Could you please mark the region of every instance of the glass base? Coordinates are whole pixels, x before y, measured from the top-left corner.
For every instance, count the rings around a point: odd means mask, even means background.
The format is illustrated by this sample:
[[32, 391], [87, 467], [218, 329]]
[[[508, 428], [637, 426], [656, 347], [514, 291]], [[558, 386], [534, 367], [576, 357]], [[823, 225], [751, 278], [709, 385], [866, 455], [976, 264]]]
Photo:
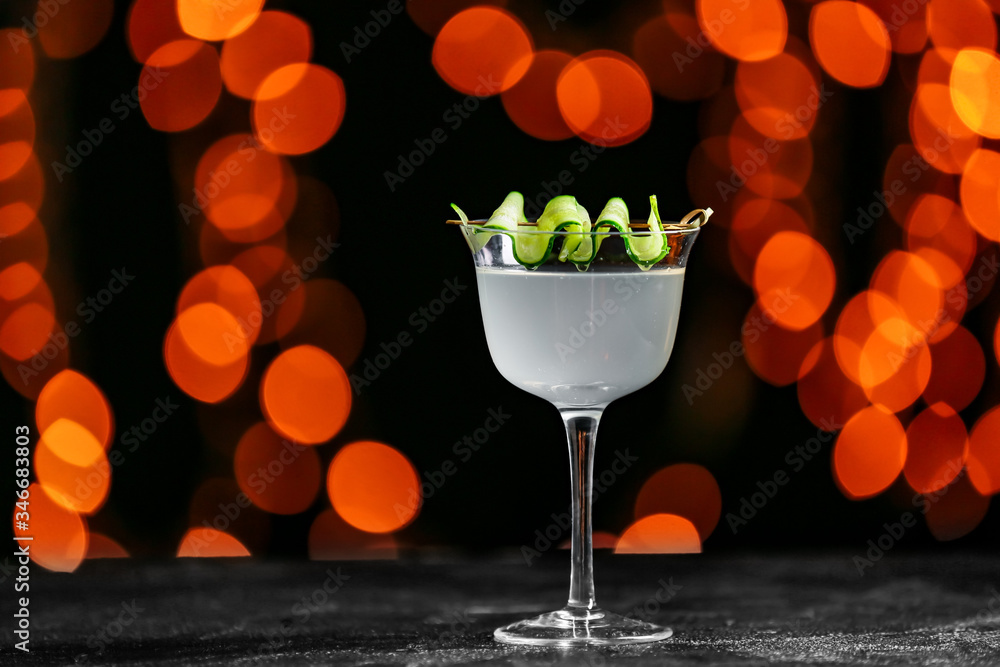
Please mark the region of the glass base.
[[668, 628], [629, 618], [599, 609], [567, 608], [513, 623], [495, 630], [494, 636], [497, 641], [510, 644], [566, 647], [647, 643], [664, 640], [672, 636], [673, 632]]

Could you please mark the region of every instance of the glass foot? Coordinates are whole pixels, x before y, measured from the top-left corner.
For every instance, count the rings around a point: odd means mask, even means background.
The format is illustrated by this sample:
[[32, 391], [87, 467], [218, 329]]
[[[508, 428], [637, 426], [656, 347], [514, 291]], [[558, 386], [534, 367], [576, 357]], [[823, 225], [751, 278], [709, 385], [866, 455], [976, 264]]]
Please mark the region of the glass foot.
[[599, 609], [576, 609], [567, 607], [563, 609], [513, 623], [495, 630], [494, 636], [497, 641], [513, 644], [543, 646], [558, 646], [563, 647], [646, 643], [664, 640], [672, 636], [672, 629], [629, 618]]

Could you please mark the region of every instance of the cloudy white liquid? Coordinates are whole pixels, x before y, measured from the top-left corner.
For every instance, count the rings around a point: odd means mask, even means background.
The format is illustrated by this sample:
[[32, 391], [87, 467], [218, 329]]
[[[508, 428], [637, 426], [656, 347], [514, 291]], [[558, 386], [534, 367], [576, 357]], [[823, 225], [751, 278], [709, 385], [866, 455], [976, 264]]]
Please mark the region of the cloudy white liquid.
[[670, 356], [676, 332], [684, 275], [684, 269], [652, 270], [647, 272], [607, 273], [591, 271], [572, 273], [514, 272], [479, 268], [477, 278], [486, 336], [494, 363], [505, 379], [533, 394], [561, 406], [585, 406], [605, 404], [651, 383], [663, 370]]

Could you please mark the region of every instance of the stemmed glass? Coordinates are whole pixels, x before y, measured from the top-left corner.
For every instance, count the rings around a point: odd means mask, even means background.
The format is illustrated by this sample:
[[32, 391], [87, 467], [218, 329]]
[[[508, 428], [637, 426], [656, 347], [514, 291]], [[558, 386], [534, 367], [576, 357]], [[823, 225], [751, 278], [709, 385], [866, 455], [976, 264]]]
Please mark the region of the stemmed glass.
[[[552, 403], [558, 409], [566, 429], [569, 448], [572, 497], [571, 579], [567, 605], [558, 610], [496, 629], [494, 636], [503, 643], [549, 646], [581, 646], [655, 642], [670, 637], [673, 630], [599, 609], [595, 601], [592, 554], [591, 506], [593, 458], [597, 428], [604, 409], [612, 401], [646, 386], [662, 372], [670, 356], [676, 333], [685, 269], [689, 252], [710, 211], [695, 210], [676, 224], [663, 224], [663, 231], [652, 231], [634, 220], [626, 231], [537, 231], [527, 223], [515, 232], [482, 228], [482, 221], [468, 222], [461, 227], [474, 257], [484, 327], [492, 359], [502, 375], [513, 384]], [[642, 268], [628, 255], [623, 236], [632, 234], [638, 238], [666, 234], [670, 250], [657, 263]], [[554, 236], [548, 260], [531, 270], [515, 261], [515, 236], [541, 234]], [[583, 267], [559, 260], [559, 248], [570, 236], [575, 245], [582, 239], [598, 248], [589, 265]]]

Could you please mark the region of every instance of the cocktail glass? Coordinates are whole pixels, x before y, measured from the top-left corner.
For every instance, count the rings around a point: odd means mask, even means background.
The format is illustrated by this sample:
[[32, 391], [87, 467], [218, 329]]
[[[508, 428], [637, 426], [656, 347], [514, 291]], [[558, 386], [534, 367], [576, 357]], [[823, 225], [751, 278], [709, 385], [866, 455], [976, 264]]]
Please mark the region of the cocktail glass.
[[[563, 419], [569, 445], [572, 498], [571, 576], [568, 603], [561, 609], [496, 629], [494, 638], [505, 643], [550, 646], [581, 646], [655, 642], [672, 636], [672, 629], [606, 611], [596, 606], [593, 569], [591, 515], [593, 453], [597, 428], [604, 409], [610, 402], [644, 387], [658, 377], [667, 364], [675, 339], [686, 264], [690, 250], [709, 213], [695, 211], [678, 224], [664, 224], [664, 231], [650, 232], [645, 225], [634, 221], [627, 232], [583, 232], [600, 248], [586, 269], [558, 259], [560, 244], [573, 234], [578, 242], [581, 232], [537, 231], [526, 225], [511, 233], [484, 229], [480, 220], [463, 225], [462, 230], [473, 252], [485, 331], [491, 356], [498, 370], [509, 382], [555, 405]], [[670, 251], [658, 262], [642, 270], [627, 254], [623, 237], [628, 234], [644, 235], [667, 234]], [[532, 270], [518, 264], [514, 254], [514, 234], [547, 234], [555, 237], [549, 260]]]

